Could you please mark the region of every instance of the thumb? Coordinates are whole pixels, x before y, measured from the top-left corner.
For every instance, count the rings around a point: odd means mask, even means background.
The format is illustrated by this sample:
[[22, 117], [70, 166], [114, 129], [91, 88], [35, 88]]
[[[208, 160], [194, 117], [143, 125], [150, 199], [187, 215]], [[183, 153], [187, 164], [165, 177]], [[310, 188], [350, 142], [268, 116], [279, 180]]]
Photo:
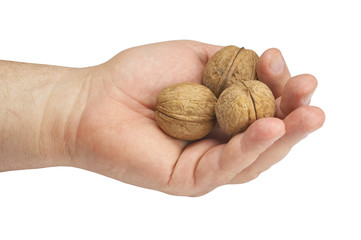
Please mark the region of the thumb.
[[254, 162], [261, 153], [263, 152], [285, 133], [285, 127], [282, 120], [275, 118], [263, 118], [255, 122], [248, 128], [246, 132], [236, 135], [225, 145], [219, 145], [208, 151], [201, 159], [195, 171], [195, 175], [194, 175], [196, 187], [200, 189], [212, 189], [222, 185], [226, 184], [235, 176]]

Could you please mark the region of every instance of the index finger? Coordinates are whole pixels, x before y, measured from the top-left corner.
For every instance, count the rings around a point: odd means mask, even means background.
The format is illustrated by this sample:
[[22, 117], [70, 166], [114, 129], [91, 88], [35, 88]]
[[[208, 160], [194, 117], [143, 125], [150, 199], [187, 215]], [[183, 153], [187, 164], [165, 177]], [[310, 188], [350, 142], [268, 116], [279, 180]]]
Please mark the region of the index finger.
[[273, 48], [267, 50], [261, 55], [257, 65], [257, 71], [258, 79], [266, 84], [272, 91], [275, 97], [278, 98], [282, 93], [284, 87], [286, 83], [291, 76], [287, 66], [281, 53], [279, 49]]

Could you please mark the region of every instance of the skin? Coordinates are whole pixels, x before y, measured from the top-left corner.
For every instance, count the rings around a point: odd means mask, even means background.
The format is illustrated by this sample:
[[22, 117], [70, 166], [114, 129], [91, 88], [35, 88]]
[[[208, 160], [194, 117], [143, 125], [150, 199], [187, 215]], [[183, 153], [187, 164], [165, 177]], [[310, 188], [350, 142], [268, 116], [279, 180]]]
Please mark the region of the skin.
[[172, 84], [186, 81], [200, 83], [204, 67], [210, 57], [222, 47], [193, 41], [171, 41], [146, 45], [125, 50], [103, 64], [86, 68], [71, 68], [0, 61], [0, 101], [5, 106], [0, 111], [0, 171], [57, 166], [70, 166], [89, 170], [131, 184], [175, 195], [200, 196], [222, 185], [244, 183], [254, 179], [261, 173], [285, 157], [292, 147], [309, 134], [324, 125], [325, 115], [320, 108], [309, 106], [310, 98], [317, 86], [317, 78], [307, 74], [291, 77], [279, 49], [269, 49], [261, 55], [257, 68], [258, 78], [269, 86], [277, 99], [277, 117], [257, 120], [245, 132], [237, 135], [230, 139], [222, 133], [217, 126], [207, 138], [193, 142], [188, 142], [172, 138], [163, 133], [154, 120], [155, 101], [158, 93], [164, 88]]

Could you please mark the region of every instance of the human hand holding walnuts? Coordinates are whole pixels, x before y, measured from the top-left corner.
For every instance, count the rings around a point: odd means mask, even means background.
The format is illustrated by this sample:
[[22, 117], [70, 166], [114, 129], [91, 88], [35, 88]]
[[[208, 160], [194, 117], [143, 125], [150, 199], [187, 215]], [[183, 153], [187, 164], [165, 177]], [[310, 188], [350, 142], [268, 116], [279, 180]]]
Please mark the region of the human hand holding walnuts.
[[[135, 185], [177, 195], [197, 196], [202, 195], [224, 184], [235, 184], [250, 181], [284, 157], [294, 145], [313, 131], [321, 127], [324, 121], [324, 114], [320, 108], [308, 106], [310, 98], [316, 87], [317, 81], [313, 76], [305, 74], [291, 77], [280, 51], [276, 49], [269, 49], [261, 55], [256, 66], [256, 73], [258, 80], [268, 86], [274, 95], [276, 108], [275, 117], [267, 117], [255, 121], [243, 132], [229, 137], [216, 126], [209, 135], [199, 140], [191, 141], [180, 140], [168, 135], [161, 130], [155, 120], [157, 108], [156, 99], [162, 90], [174, 84], [189, 82], [200, 85], [205, 67], [210, 58], [223, 47], [192, 41], [170, 41], [127, 49], [105, 63], [89, 69], [91, 73], [91, 82], [88, 94], [88, 100], [80, 120], [77, 132], [77, 138], [72, 157], [75, 166], [89, 170]], [[197, 112], [194, 122], [201, 121], [213, 124], [207, 116], [208, 111]], [[164, 119], [171, 116], [169, 112], [162, 112]], [[189, 104], [188, 112], [194, 111], [194, 105]], [[178, 114], [174, 111], [163, 107], [162, 111], [171, 110], [171, 114]], [[207, 107], [208, 101], [201, 104]], [[241, 61], [234, 56], [234, 61]], [[193, 90], [188, 90], [188, 96]]]

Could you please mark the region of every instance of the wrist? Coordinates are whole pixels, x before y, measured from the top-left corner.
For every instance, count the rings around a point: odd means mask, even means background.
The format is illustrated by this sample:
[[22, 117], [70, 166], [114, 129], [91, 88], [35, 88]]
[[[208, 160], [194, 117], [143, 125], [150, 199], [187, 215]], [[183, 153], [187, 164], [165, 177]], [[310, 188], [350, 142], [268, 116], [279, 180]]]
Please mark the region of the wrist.
[[93, 72], [93, 68], [83, 68], [79, 69], [68, 69], [57, 82], [54, 86], [45, 106], [42, 120], [39, 140], [40, 144], [40, 153], [41, 161], [44, 162], [51, 161], [52, 166], [76, 166], [77, 164], [74, 159], [76, 148], [76, 142], [78, 129], [81, 118], [86, 106], [92, 81]]
[[63, 67], [0, 61], [0, 100], [2, 107], [0, 111], [0, 171], [35, 168], [64, 165], [72, 165], [69, 145], [74, 143], [76, 136], [76, 130], [82, 111], [86, 106], [87, 94], [90, 83], [92, 68], [82, 69], [67, 68]]

